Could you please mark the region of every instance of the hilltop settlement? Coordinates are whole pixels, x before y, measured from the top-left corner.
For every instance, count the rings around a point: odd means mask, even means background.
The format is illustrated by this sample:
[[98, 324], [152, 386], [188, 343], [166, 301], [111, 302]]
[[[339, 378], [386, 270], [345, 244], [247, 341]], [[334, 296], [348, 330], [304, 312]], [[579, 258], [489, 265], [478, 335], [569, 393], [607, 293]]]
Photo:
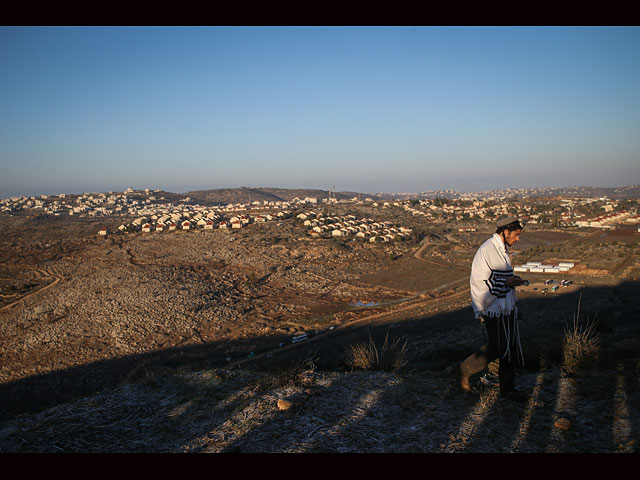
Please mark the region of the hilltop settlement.
[[[338, 199], [334, 196], [295, 198], [288, 200], [256, 200], [240, 203], [216, 204], [210, 200], [201, 205], [197, 196], [171, 194], [156, 190], [135, 190], [131, 187], [123, 192], [48, 195], [12, 197], [0, 200], [0, 212], [9, 213], [28, 210], [46, 215], [59, 216], [64, 215], [95, 218], [117, 216], [132, 220], [118, 224], [117, 230], [126, 233], [142, 231], [146, 232], [171, 230], [240, 228], [248, 224], [289, 218], [296, 212], [311, 207], [325, 211], [333, 205], [367, 206], [376, 209], [399, 208], [414, 216], [421, 216], [427, 222], [438, 224], [450, 222], [473, 225], [459, 228], [469, 231], [482, 223], [507, 215], [515, 215], [527, 224], [551, 227], [582, 227], [611, 228], [619, 224], [640, 225], [637, 200], [602, 197], [557, 197], [539, 196], [527, 189], [528, 195], [522, 197], [519, 191], [491, 192], [482, 200], [445, 192], [434, 193], [458, 198], [452, 201], [444, 196], [427, 199], [384, 200], [368, 196], [363, 199], [358, 197]], [[364, 233], [372, 229], [365, 226], [376, 222], [364, 218], [358, 226], [353, 214], [343, 218], [323, 216], [321, 212], [309, 210], [299, 214], [295, 217], [308, 221], [303, 224], [316, 233], [330, 233], [335, 236]], [[367, 239], [373, 235], [358, 235]], [[380, 225], [373, 225], [374, 229], [380, 229]], [[100, 234], [108, 233], [103, 228]], [[406, 230], [397, 233], [410, 233]]]

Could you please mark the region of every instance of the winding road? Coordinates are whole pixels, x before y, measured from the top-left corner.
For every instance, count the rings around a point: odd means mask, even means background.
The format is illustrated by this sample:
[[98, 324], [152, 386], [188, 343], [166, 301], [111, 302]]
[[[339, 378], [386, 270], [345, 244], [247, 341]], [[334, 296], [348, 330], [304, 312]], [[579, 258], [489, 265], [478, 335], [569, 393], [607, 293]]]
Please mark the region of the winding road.
[[26, 295], [15, 301], [0, 308], [0, 311], [8, 310], [30, 298], [47, 290], [53, 287], [59, 283], [64, 277], [58, 275], [52, 274], [46, 270], [37, 268], [35, 267], [20, 265], [21, 268], [31, 268], [35, 270], [36, 274], [44, 278], [54, 278], [53, 282], [48, 284], [37, 290]]

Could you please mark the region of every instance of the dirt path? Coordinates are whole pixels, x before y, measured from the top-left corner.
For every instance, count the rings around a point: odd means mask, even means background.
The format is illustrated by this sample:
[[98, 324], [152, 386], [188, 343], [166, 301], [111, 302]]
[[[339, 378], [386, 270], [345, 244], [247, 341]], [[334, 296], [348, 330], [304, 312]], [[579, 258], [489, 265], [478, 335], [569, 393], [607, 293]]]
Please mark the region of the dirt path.
[[29, 266], [22, 265], [21, 268], [31, 268], [35, 270], [37, 274], [45, 278], [54, 278], [53, 282], [37, 290], [26, 295], [15, 301], [0, 308], [0, 312], [1, 311], [7, 310], [25, 301], [25, 300], [45, 291], [53, 287], [59, 283], [64, 277], [56, 275], [51, 274], [45, 270]]
[[429, 245], [423, 243], [421, 247], [414, 253], [414, 257], [420, 261], [428, 263], [458, 271], [464, 271], [465, 275], [455, 280], [441, 285], [435, 288], [434, 291], [441, 291], [452, 288], [461, 283], [468, 280], [468, 271], [459, 267], [456, 267], [448, 264], [426, 259], [421, 255], [428, 246]]
[[458, 267], [445, 263], [434, 261], [435, 260], [426, 259], [422, 256], [422, 252], [430, 245], [423, 243], [421, 247], [414, 253], [414, 257], [419, 260], [428, 263], [436, 265], [442, 267], [444, 267], [459, 271], [463, 271], [467, 272], [467, 270], [462, 268]]

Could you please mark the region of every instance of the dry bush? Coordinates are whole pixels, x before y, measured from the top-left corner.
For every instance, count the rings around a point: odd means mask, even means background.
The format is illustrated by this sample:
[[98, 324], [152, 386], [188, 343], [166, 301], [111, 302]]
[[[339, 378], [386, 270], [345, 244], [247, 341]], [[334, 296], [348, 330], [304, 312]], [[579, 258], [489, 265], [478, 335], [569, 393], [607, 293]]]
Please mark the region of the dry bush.
[[586, 323], [581, 323], [579, 318], [581, 294], [578, 303], [577, 311], [574, 315], [572, 328], [565, 326], [565, 333], [563, 355], [563, 370], [569, 374], [577, 374], [586, 365], [597, 358], [599, 349], [600, 341], [597, 329], [596, 317], [591, 319], [587, 319]]
[[348, 367], [366, 370], [377, 370], [393, 372], [397, 372], [406, 366], [407, 362], [406, 341], [401, 344], [399, 339], [390, 341], [388, 331], [381, 349], [379, 349], [370, 334], [368, 342], [362, 342], [349, 346], [345, 354], [345, 362]]

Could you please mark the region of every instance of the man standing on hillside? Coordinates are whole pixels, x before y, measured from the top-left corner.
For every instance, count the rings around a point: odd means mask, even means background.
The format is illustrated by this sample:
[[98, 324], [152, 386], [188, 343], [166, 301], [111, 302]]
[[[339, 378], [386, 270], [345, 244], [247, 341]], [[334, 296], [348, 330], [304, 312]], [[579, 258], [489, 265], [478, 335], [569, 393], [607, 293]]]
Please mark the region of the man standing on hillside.
[[497, 231], [480, 246], [474, 258], [471, 269], [470, 282], [471, 300], [475, 318], [479, 319], [486, 334], [486, 344], [457, 366], [457, 371], [460, 390], [467, 392], [471, 391], [469, 380], [470, 376], [483, 370], [494, 360], [499, 359], [499, 379], [501, 396], [519, 401], [526, 401], [526, 395], [515, 389], [515, 372], [516, 362], [524, 363], [520, 344], [517, 315], [515, 287], [526, 283], [520, 277], [514, 276], [508, 249], [518, 241], [523, 227], [516, 218], [507, 217], [497, 221]]

